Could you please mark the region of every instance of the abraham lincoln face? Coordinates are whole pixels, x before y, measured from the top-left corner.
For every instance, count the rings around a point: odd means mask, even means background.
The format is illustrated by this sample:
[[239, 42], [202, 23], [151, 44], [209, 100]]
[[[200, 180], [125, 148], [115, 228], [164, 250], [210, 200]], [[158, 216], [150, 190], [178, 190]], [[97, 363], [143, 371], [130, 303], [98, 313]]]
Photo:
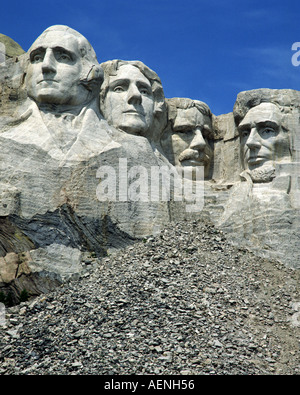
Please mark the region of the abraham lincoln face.
[[238, 127], [240, 136], [241, 149], [241, 153], [244, 169], [249, 170], [252, 172], [262, 174], [263, 170], [274, 166], [275, 163], [283, 161], [290, 157], [290, 145], [288, 131], [282, 126], [282, 114], [278, 106], [272, 103], [262, 103], [250, 109]]

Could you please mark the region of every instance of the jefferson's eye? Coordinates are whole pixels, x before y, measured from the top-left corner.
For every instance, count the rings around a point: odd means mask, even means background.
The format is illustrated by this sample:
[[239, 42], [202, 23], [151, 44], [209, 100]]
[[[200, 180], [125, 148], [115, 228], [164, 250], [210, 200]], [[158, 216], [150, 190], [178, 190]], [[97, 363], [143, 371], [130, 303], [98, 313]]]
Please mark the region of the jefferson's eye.
[[118, 93], [123, 92], [124, 92], [125, 89], [121, 86], [116, 86], [113, 91]]
[[145, 95], [149, 95], [150, 94], [148, 89], [146, 88], [141, 88], [140, 91], [141, 94]]
[[277, 133], [276, 132], [273, 128], [267, 127], [268, 128], [264, 128], [261, 132], [261, 135], [265, 137], [268, 137], [273, 136]]

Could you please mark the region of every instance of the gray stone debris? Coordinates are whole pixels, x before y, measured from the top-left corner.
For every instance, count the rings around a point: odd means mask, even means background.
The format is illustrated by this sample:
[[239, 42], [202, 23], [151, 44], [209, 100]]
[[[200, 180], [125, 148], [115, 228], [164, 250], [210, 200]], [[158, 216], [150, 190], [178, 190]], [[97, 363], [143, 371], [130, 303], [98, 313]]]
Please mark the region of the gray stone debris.
[[78, 32], [68, 26], [56, 25], [48, 28], [37, 38], [26, 53], [13, 46], [13, 53], [9, 53], [7, 37], [0, 37], [0, 54], [3, 59], [0, 72], [0, 374], [299, 374], [299, 346], [300, 298], [299, 293], [300, 243], [300, 91], [289, 89], [258, 89], [238, 93], [231, 113], [216, 116], [204, 102], [187, 98], [165, 98], [162, 83], [157, 73], [140, 61], [107, 60], [100, 64], [92, 45]]
[[224, 233], [211, 224], [198, 221], [183, 221], [167, 227], [157, 237], [150, 237], [101, 259], [93, 259], [90, 268], [79, 280], [66, 283], [47, 294], [6, 309], [7, 326], [0, 328], [0, 375], [89, 374], [186, 374], [221, 375], [300, 374], [299, 353], [300, 335], [299, 328], [293, 324], [299, 309], [299, 271], [287, 267], [276, 261], [257, 257], [247, 250], [233, 247], [226, 238]]

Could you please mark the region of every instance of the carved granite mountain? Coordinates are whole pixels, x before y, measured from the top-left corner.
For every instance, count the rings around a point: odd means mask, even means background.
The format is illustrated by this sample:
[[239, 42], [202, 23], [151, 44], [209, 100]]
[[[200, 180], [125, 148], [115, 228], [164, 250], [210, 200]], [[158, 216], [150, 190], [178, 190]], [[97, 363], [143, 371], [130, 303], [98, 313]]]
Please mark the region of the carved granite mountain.
[[292, 268], [299, 268], [299, 123], [300, 91], [261, 89], [239, 93], [232, 113], [215, 116], [205, 103], [187, 98], [165, 99], [162, 84], [157, 74], [141, 62], [116, 60], [99, 64], [95, 52], [86, 38], [69, 27], [58, 25], [46, 29], [32, 45], [28, 52], [7, 61], [0, 69], [1, 92], [0, 123], [0, 291], [12, 290], [16, 301], [23, 287], [32, 295], [52, 289], [66, 279], [78, 276], [84, 267], [83, 263], [91, 257], [101, 257], [138, 239], [157, 233], [169, 222], [203, 218], [222, 228], [233, 242], [246, 246], [259, 254], [273, 256]]
[[[9, 284], [15, 277], [23, 278], [28, 287], [28, 274], [37, 272], [48, 273], [48, 287], [67, 276], [71, 276], [81, 268], [80, 260], [83, 252], [90, 252], [100, 257], [105, 255], [109, 249], [122, 247], [133, 240], [158, 231], [161, 225], [170, 219], [169, 201], [148, 201], [148, 193], [144, 202], [139, 200], [143, 195], [141, 188], [150, 185], [144, 178], [136, 181], [136, 170], [142, 169], [150, 174], [153, 168], [158, 169], [167, 163], [162, 156], [144, 136], [132, 135], [110, 126], [100, 113], [99, 102], [100, 86], [103, 80], [103, 74], [90, 43], [76, 31], [64, 26], [56, 26], [45, 31], [13, 69], [6, 65], [2, 71], [3, 86], [9, 89], [11, 81], [16, 82], [16, 91], [20, 98], [17, 103], [6, 99], [1, 106], [2, 123], [0, 135], [0, 247], [2, 284]], [[47, 45], [50, 53], [47, 67], [40, 61], [37, 54]], [[70, 267], [66, 273], [57, 262], [68, 262]], [[61, 80], [57, 90], [53, 79], [53, 75]], [[35, 288], [45, 288], [43, 277], [41, 286], [35, 286], [38, 281], [34, 275]], [[129, 175], [133, 183], [126, 187]], [[116, 195], [112, 200], [110, 187]], [[65, 53], [61, 54], [62, 46], [66, 46]], [[14, 273], [13, 278], [4, 273]], [[19, 270], [6, 268], [11, 265]], [[129, 193], [133, 198], [128, 201]], [[26, 79], [21, 76], [26, 72]], [[24, 265], [19, 265], [20, 259]], [[115, 181], [115, 185], [108, 184]]]

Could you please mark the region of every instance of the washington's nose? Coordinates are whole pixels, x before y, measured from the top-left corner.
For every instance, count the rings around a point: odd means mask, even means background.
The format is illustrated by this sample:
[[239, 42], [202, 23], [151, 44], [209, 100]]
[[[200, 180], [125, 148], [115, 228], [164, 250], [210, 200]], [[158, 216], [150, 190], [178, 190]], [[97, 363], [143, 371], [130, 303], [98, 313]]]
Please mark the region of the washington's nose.
[[135, 84], [130, 84], [129, 88], [128, 89], [128, 103], [131, 104], [141, 104], [142, 99], [141, 94], [138, 88]]
[[191, 142], [190, 147], [193, 149], [202, 150], [205, 148], [206, 144], [206, 143], [203, 137], [202, 133], [200, 129], [196, 129], [194, 132], [194, 136], [192, 141]]
[[246, 144], [249, 148], [250, 149], [254, 149], [259, 148], [261, 147], [260, 138], [260, 137], [256, 129], [257, 128], [252, 128], [249, 136], [247, 140]]
[[49, 72], [56, 72], [55, 57], [52, 51], [48, 49], [45, 54], [42, 64], [42, 71], [46, 73]]

